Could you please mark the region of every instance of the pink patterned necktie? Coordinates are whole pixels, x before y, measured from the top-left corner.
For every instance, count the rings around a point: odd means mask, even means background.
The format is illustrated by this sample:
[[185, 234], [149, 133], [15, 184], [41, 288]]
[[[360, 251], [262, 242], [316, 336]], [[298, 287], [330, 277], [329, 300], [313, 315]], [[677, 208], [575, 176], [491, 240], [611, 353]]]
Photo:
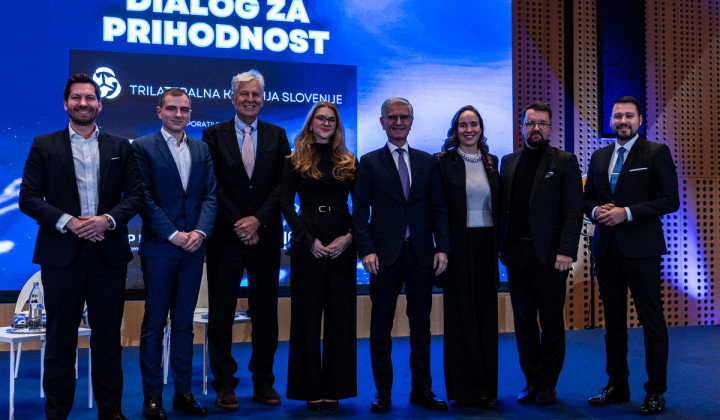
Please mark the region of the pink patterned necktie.
[[243, 130], [244, 132], [244, 136], [241, 154], [244, 167], [249, 178], [251, 179], [255, 163], [254, 149], [251, 134], [252, 126], [245, 126]]
[[[401, 148], [397, 148], [398, 156], [398, 170], [405, 199], [407, 200], [409, 196], [410, 185], [409, 172], [407, 165], [404, 158], [404, 154], [405, 150]], [[409, 225], [406, 226], [405, 239], [410, 238], [410, 232]]]

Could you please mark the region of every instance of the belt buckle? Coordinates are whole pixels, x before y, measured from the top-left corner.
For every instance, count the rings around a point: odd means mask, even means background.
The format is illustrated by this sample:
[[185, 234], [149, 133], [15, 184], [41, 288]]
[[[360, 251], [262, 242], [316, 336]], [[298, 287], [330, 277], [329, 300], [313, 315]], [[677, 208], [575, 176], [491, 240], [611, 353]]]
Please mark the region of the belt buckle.
[[326, 213], [330, 211], [330, 210], [329, 206], [324, 205], [320, 205], [319, 207], [318, 205], [318, 212], [322, 213]]

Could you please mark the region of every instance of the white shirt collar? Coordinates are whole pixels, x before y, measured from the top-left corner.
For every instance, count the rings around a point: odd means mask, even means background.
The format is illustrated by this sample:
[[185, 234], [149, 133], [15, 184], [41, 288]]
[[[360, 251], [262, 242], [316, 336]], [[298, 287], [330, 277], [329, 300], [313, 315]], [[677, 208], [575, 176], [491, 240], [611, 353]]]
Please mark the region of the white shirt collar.
[[70, 139], [75, 141], [86, 140], [96, 140], [99, 134], [99, 130], [97, 125], [95, 124], [93, 133], [91, 134], [90, 138], [86, 139], [80, 135], [78, 134], [73, 130], [71, 125], [69, 124], [68, 126]]
[[[616, 155], [619, 148], [622, 147], [626, 149], [626, 153], [630, 151], [631, 147], [634, 145], [635, 141], [640, 137], [637, 133], [632, 139], [622, 146], [619, 145], [616, 140], [614, 149], [613, 153]], [[627, 156], [627, 154], [624, 155]]]
[[[177, 145], [177, 139], [172, 135], [166, 131], [163, 126], [160, 131], [162, 135], [166, 142], [171, 143]], [[181, 144], [182, 147], [183, 143], [187, 144], [187, 136], [185, 132], [183, 132], [183, 138]]]
[[[398, 149], [398, 147], [389, 141], [387, 142], [387, 146], [392, 154], [394, 151]], [[401, 147], [406, 153], [409, 153], [409, 149], [408, 142], [404, 142], [406, 143]]]

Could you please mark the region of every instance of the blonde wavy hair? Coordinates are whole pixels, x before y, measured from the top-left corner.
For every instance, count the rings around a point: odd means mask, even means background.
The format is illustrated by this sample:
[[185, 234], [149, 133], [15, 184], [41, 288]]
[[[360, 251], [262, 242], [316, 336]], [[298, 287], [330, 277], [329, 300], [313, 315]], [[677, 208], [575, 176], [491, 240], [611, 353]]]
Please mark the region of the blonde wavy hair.
[[322, 108], [328, 108], [332, 110], [337, 121], [335, 131], [330, 139], [331, 147], [331, 159], [333, 164], [332, 175], [335, 179], [342, 181], [354, 180], [356, 174], [355, 161], [355, 156], [347, 150], [344, 140], [343, 130], [337, 108], [333, 103], [323, 101], [316, 104], [309, 113], [301, 130], [296, 137], [294, 144], [294, 152], [289, 156], [296, 171], [302, 176], [307, 178], [320, 179], [322, 174], [318, 167], [320, 157], [316, 150], [316, 139], [311, 127], [317, 111]]

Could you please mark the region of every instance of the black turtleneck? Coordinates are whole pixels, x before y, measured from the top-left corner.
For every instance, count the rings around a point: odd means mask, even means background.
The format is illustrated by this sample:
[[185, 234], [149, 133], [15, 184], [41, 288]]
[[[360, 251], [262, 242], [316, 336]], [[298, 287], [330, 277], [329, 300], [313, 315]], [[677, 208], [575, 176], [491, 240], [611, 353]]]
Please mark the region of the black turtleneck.
[[536, 149], [532, 149], [525, 147], [520, 156], [513, 178], [512, 192], [510, 199], [508, 226], [508, 236], [511, 238], [532, 238], [529, 221], [529, 214], [530, 210], [529, 205], [530, 195], [535, 176], [542, 156], [548, 146], [548, 142]]

